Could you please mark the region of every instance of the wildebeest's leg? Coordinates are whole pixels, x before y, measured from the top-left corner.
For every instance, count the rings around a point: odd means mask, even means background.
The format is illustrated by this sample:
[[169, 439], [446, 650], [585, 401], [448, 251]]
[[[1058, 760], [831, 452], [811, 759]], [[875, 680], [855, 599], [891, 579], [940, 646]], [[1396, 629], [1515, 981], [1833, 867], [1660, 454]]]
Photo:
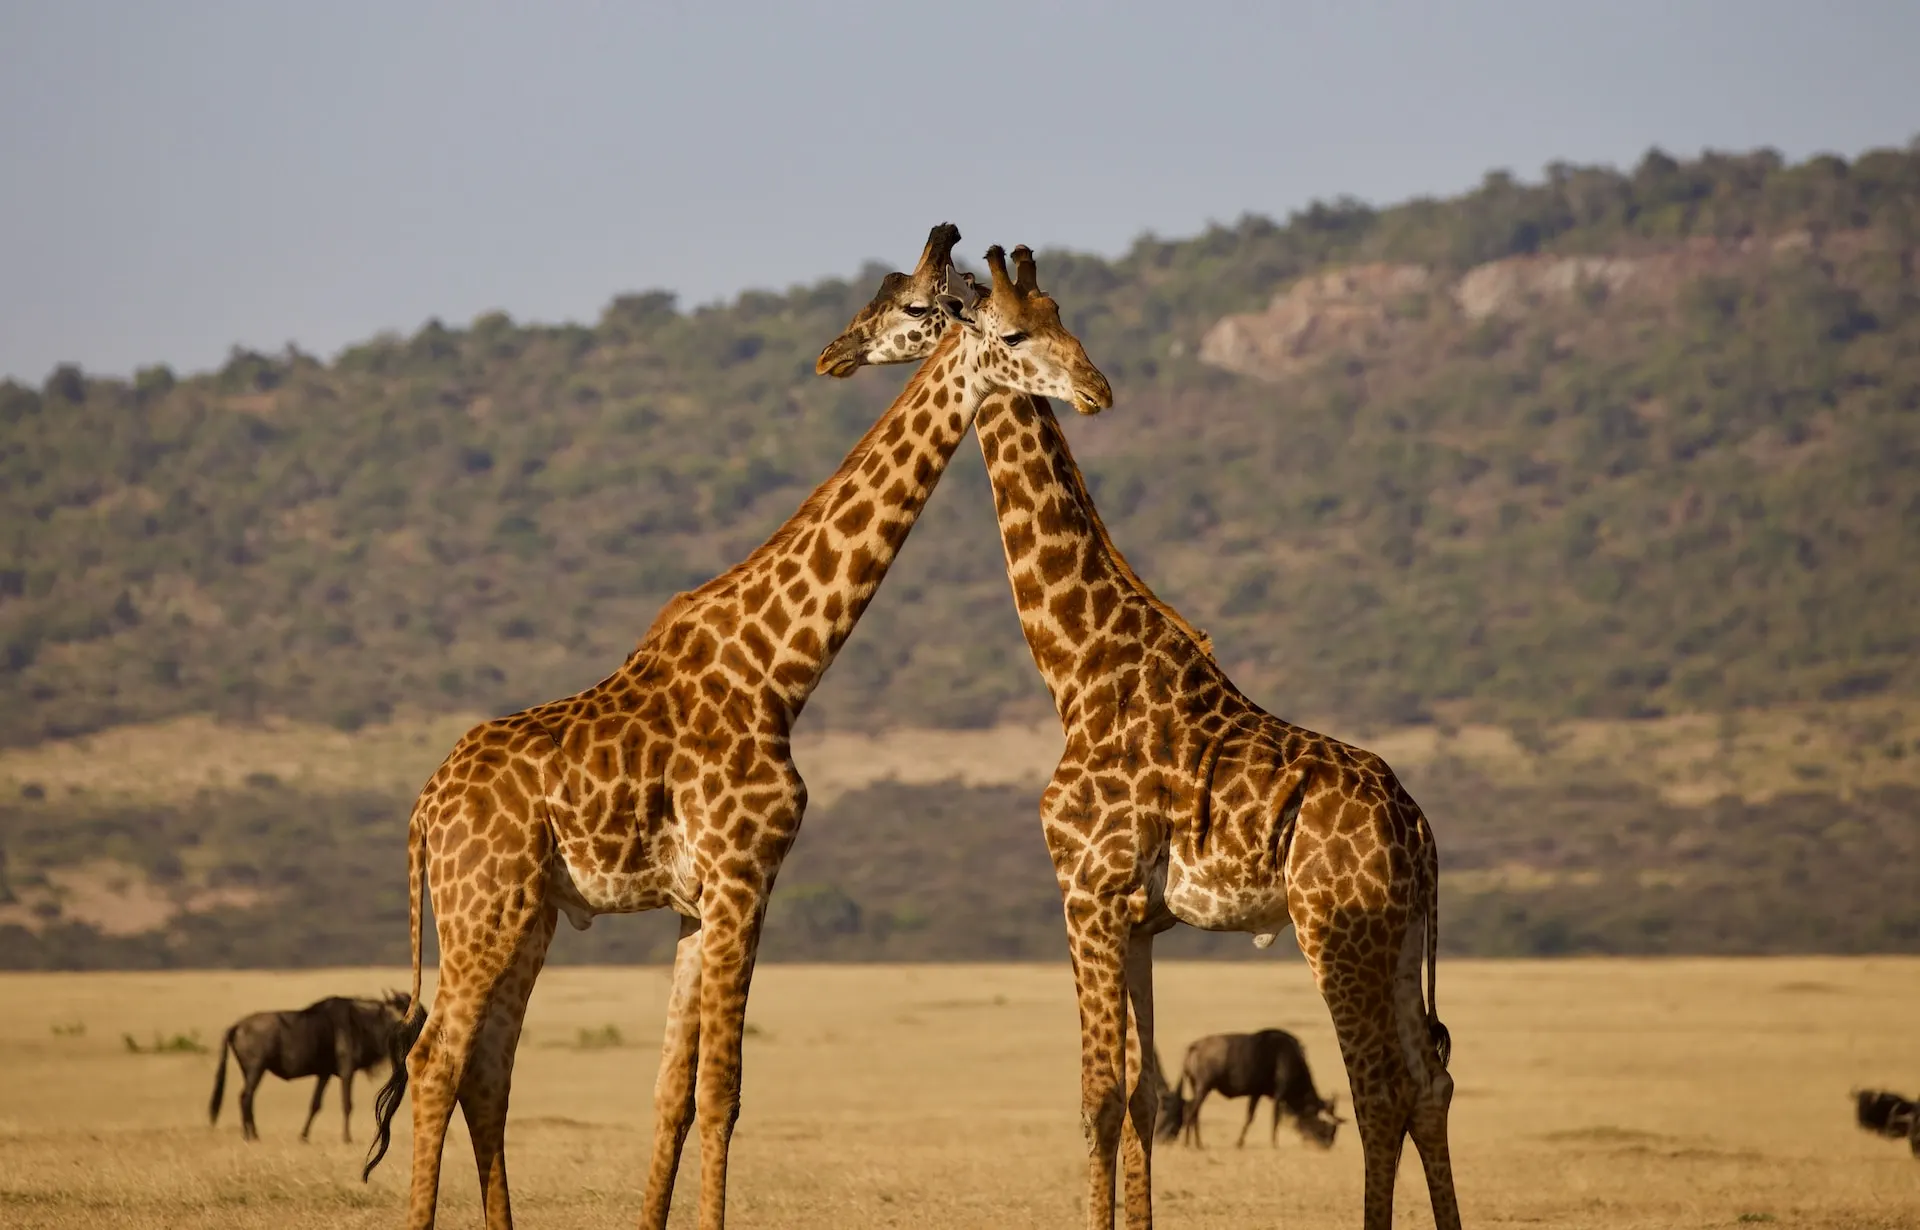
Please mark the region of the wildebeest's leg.
[[1203, 1148], [1200, 1127], [1200, 1105], [1213, 1090], [1210, 1081], [1206, 1079], [1196, 1079], [1194, 1083], [1194, 1094], [1186, 1104], [1184, 1110], [1183, 1128], [1187, 1142], [1196, 1148]]
[[1152, 1223], [1151, 1190], [1151, 1153], [1159, 1111], [1162, 1076], [1157, 1070], [1152, 973], [1152, 933], [1137, 930], [1130, 936], [1125, 962], [1125, 974], [1130, 1016], [1126, 1042], [1126, 1060], [1128, 1079], [1128, 1115], [1123, 1124], [1122, 1147], [1125, 1180], [1124, 1201], [1128, 1230], [1150, 1230]]
[[[1257, 1113], [1257, 1109], [1262, 1095], [1256, 1091], [1249, 1095], [1249, 1100], [1247, 1116], [1236, 1143], [1236, 1147], [1243, 1147], [1245, 1138]], [[1278, 1104], [1276, 1100], [1276, 1115], [1278, 1111]]]
[[557, 908], [550, 906], [522, 940], [515, 964], [497, 984], [460, 1087], [459, 1100], [474, 1150], [488, 1230], [508, 1230], [512, 1223], [504, 1151], [504, 1139], [515, 1056], [528, 1002], [557, 924]]
[[1115, 1170], [1126, 1106], [1125, 1092], [1126, 1026], [1128, 1003], [1125, 966], [1130, 924], [1124, 898], [1094, 896], [1076, 890], [1065, 901], [1071, 955], [1081, 1020], [1082, 1122], [1089, 1153], [1087, 1224], [1090, 1230], [1111, 1230], [1114, 1224]]
[[699, 920], [682, 916], [680, 921], [663, 1044], [654, 1097], [656, 1119], [651, 1166], [640, 1225], [646, 1230], [658, 1230], [666, 1224], [678, 1162], [695, 1113], [695, 1073], [700, 1023], [701, 936]]
[[[335, 1070], [342, 1084], [341, 1096], [343, 1121], [343, 1142], [351, 1143], [350, 1125], [352, 1108], [351, 1086], [355, 1070], [355, 1051], [354, 1040], [349, 1031], [341, 1031], [335, 1035]], [[316, 1098], [315, 1108], [317, 1111], [318, 1103]]]
[[323, 1071], [318, 1075], [310, 1103], [309, 1112], [300, 1138], [304, 1142], [308, 1140], [312, 1123], [322, 1108], [324, 1092], [331, 1077], [330, 1073]]
[[1271, 1129], [1270, 1134], [1270, 1145], [1277, 1147], [1277, 1133], [1282, 1119], [1283, 1105], [1280, 1097], [1276, 1096], [1273, 1100]]
[[239, 1100], [243, 1129], [243, 1139], [255, 1141], [259, 1138], [253, 1112], [255, 1093], [265, 1072], [265, 1064], [262, 1060], [249, 1057], [243, 1069], [244, 1081]]

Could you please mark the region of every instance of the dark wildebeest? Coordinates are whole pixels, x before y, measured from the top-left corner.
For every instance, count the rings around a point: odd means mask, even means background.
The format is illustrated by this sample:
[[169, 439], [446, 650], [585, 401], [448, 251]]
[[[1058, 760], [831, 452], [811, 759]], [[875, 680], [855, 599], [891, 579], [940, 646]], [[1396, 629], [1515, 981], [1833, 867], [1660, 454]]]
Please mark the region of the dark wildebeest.
[[337, 1075], [342, 1082], [343, 1138], [350, 1142], [351, 1084], [353, 1075], [388, 1059], [388, 1037], [406, 1009], [409, 996], [391, 992], [382, 1000], [328, 997], [297, 1011], [260, 1012], [244, 1018], [228, 1029], [221, 1043], [220, 1059], [210, 1105], [210, 1122], [217, 1123], [223, 1099], [229, 1052], [239, 1062], [245, 1082], [238, 1098], [245, 1139], [259, 1139], [253, 1112], [254, 1093], [265, 1072], [290, 1080], [313, 1076], [318, 1078], [301, 1138], [306, 1141], [329, 1080]]
[[1248, 1115], [1236, 1144], [1242, 1147], [1262, 1097], [1273, 1099], [1271, 1139], [1277, 1144], [1277, 1133], [1283, 1114], [1290, 1115], [1302, 1136], [1323, 1148], [1330, 1148], [1342, 1118], [1334, 1113], [1335, 1102], [1322, 1099], [1316, 1090], [1299, 1041], [1287, 1031], [1270, 1029], [1251, 1034], [1227, 1034], [1205, 1037], [1191, 1044], [1186, 1054], [1181, 1079], [1171, 1099], [1179, 1117], [1163, 1116], [1157, 1126], [1164, 1139], [1183, 1129], [1188, 1143], [1200, 1148], [1199, 1111], [1206, 1097], [1215, 1091], [1228, 1098], [1249, 1097]]
[[1920, 1104], [1892, 1092], [1855, 1090], [1851, 1096], [1855, 1099], [1857, 1123], [1863, 1129], [1888, 1139], [1907, 1139], [1915, 1156], [1920, 1158]]

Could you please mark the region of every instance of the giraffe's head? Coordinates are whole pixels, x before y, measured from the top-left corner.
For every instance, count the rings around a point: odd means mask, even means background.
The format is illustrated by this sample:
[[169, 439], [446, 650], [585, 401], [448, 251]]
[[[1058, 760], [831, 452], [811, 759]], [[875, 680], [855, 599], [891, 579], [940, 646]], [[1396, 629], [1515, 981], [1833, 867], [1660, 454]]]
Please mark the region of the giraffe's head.
[[952, 269], [952, 250], [961, 234], [952, 223], [942, 223], [931, 229], [919, 262], [912, 274], [888, 273], [873, 299], [858, 312], [846, 330], [820, 353], [815, 372], [845, 379], [860, 367], [920, 360], [930, 354], [949, 321], [935, 302]]
[[1081, 414], [1095, 414], [1112, 405], [1112, 390], [1106, 378], [1090, 361], [1081, 343], [1063, 325], [1056, 302], [1037, 287], [1037, 270], [1031, 250], [1022, 245], [1013, 249], [1014, 275], [1008, 275], [1006, 254], [997, 244], [985, 253], [992, 280], [987, 288], [977, 286], [969, 275], [950, 279], [939, 298], [941, 309], [966, 335], [972, 366], [989, 386], [1068, 401]]

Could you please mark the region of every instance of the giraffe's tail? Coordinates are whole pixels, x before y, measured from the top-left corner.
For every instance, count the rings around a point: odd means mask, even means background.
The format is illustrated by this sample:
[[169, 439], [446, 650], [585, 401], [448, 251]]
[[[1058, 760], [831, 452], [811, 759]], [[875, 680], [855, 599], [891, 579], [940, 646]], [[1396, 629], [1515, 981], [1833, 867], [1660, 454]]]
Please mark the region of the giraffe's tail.
[[417, 801], [408, 827], [408, 859], [412, 977], [409, 1005], [402, 1019], [394, 1025], [387, 1041], [391, 1066], [389, 1079], [375, 1097], [376, 1132], [361, 1178], [366, 1182], [389, 1148], [392, 1121], [406, 1094], [408, 1083], [407, 1057], [425, 1026], [427, 1015], [422, 1002], [423, 923], [427, 892], [426, 839]]
[[1444, 1069], [1450, 1061], [1451, 1045], [1450, 1033], [1439, 1017], [1437, 1005], [1437, 970], [1439, 875], [1437, 846], [1429, 839], [1424, 864], [1424, 909], [1423, 930], [1426, 983], [1426, 1015], [1430, 1039]]

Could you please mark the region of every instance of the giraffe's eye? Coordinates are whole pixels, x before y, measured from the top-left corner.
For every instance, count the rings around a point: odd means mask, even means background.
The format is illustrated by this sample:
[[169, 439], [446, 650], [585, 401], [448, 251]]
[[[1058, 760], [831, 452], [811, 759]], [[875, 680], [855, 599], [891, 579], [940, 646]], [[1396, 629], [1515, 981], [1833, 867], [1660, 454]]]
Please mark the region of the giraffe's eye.
[[928, 304], [911, 303], [903, 306], [904, 314], [916, 319], [926, 316], [931, 309]]
[[1017, 331], [1001, 335], [1002, 342], [1009, 347], [1017, 347], [1027, 339], [1027, 333]]

